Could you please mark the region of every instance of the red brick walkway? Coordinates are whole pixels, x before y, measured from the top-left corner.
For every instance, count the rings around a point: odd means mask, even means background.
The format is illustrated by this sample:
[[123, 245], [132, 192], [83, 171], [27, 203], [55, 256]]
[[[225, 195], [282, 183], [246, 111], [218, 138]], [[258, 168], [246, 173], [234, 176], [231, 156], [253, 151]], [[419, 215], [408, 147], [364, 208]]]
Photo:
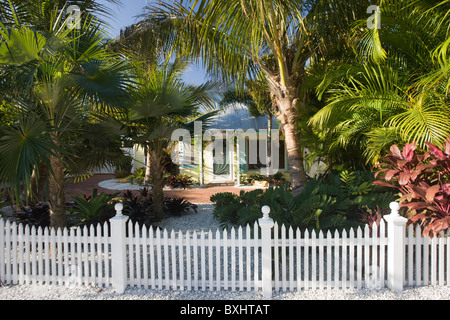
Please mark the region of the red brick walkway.
[[[195, 203], [210, 203], [210, 196], [221, 192], [231, 192], [237, 194], [242, 190], [249, 191], [255, 188], [240, 188], [229, 186], [221, 186], [219, 187], [212, 187], [194, 188], [183, 190], [165, 190], [164, 192], [166, 197], [183, 197], [188, 201]], [[66, 201], [71, 200], [71, 196], [80, 196], [84, 194], [92, 194], [93, 189], [97, 188], [99, 193], [101, 192], [105, 192], [110, 194], [118, 192], [123, 193], [123, 191], [117, 190], [118, 191], [106, 189], [99, 187], [98, 183], [107, 180], [114, 179], [114, 175], [100, 174], [102, 175], [96, 175], [84, 181], [75, 183], [76, 182], [67, 182], [66, 187]]]

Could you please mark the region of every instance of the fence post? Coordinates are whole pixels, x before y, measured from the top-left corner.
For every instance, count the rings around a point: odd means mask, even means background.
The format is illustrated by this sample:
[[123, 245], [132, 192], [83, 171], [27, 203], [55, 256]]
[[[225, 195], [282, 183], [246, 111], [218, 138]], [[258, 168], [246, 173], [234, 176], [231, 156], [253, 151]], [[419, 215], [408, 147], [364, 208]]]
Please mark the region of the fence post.
[[262, 293], [265, 298], [272, 298], [272, 241], [271, 230], [274, 226], [274, 221], [269, 216], [270, 210], [270, 206], [263, 206], [262, 209], [263, 217], [258, 220], [261, 229], [262, 247]]
[[400, 205], [396, 202], [390, 203], [391, 214], [384, 217], [388, 224], [388, 285], [390, 289], [395, 292], [399, 292], [403, 290], [405, 270], [405, 236], [407, 219], [399, 215]]
[[123, 204], [117, 203], [115, 206], [116, 216], [110, 219], [111, 225], [111, 247], [112, 269], [112, 284], [115, 289], [117, 293], [124, 293], [127, 285], [127, 268], [126, 245], [126, 223], [129, 217], [122, 214]]

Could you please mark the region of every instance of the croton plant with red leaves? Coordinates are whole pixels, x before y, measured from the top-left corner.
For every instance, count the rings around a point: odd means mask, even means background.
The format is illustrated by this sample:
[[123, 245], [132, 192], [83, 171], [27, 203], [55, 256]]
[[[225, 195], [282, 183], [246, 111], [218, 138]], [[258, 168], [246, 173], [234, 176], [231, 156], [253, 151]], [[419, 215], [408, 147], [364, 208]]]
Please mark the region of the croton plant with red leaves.
[[407, 143], [401, 151], [396, 144], [390, 147], [390, 153], [383, 158], [383, 162], [375, 166], [375, 176], [377, 180], [373, 183], [377, 185], [397, 188], [401, 194], [399, 201], [401, 206], [407, 208], [407, 216], [409, 219], [409, 223], [418, 223], [422, 226], [424, 235], [435, 236], [439, 233], [450, 228], [450, 138], [448, 138], [444, 144], [442, 149], [430, 143], [426, 143], [428, 150], [422, 150], [417, 148], [415, 143]]

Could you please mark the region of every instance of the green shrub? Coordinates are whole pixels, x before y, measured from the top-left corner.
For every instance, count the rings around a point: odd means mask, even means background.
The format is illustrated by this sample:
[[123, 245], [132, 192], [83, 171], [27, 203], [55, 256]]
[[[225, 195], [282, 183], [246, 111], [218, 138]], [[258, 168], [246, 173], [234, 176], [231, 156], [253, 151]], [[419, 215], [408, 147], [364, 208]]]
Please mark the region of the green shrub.
[[240, 195], [229, 193], [220, 193], [212, 196], [211, 201], [216, 204], [213, 214], [223, 226], [228, 222], [241, 225], [252, 224], [261, 216], [261, 206], [268, 205], [271, 209], [271, 216], [279, 225], [284, 224], [288, 226], [303, 228], [329, 229], [336, 228], [351, 227], [361, 223], [361, 218], [367, 208], [388, 207], [389, 203], [395, 199], [395, 195], [391, 191], [372, 184], [374, 178], [372, 172], [348, 172], [344, 171], [339, 174], [331, 174], [324, 178], [309, 180], [303, 192], [294, 198], [288, 183], [283, 183], [275, 187], [270, 187], [266, 190], [256, 190], [248, 192], [241, 191]]
[[181, 188], [185, 189], [193, 184], [193, 181], [190, 176], [184, 175], [185, 174], [180, 174], [178, 175], [170, 175], [166, 178], [165, 185], [170, 187], [171, 188]]
[[119, 157], [118, 157], [115, 162], [116, 166], [116, 171], [115, 169], [116, 177], [117, 178], [124, 178], [129, 175], [130, 175], [132, 168], [132, 163], [133, 159], [132, 156], [128, 155], [123, 155]]
[[116, 197], [119, 193], [113, 194], [107, 194], [103, 192], [99, 194], [97, 189], [94, 189], [92, 195], [85, 195], [81, 197], [72, 197], [74, 201], [74, 206], [69, 209], [75, 216], [79, 222], [84, 225], [88, 225], [96, 223], [102, 223], [108, 220], [115, 215], [114, 206], [112, 199]]

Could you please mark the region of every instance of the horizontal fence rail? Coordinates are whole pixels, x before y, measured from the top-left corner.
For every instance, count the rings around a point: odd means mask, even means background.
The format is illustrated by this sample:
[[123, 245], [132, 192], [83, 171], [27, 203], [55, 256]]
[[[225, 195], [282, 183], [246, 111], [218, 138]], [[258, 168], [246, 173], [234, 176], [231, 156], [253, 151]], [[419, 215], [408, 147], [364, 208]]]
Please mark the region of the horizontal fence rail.
[[112, 286], [119, 292], [123, 292], [128, 286], [170, 290], [203, 290], [260, 291], [269, 298], [273, 291], [289, 291], [311, 289], [381, 288], [386, 286], [395, 291], [402, 290], [404, 286], [413, 287], [428, 285], [448, 285], [450, 281], [450, 238], [442, 235], [433, 238], [423, 237], [421, 228], [412, 226], [406, 227], [406, 219], [398, 215], [398, 205], [394, 203], [391, 207], [392, 212], [379, 225], [360, 227], [354, 229], [330, 232], [301, 230], [274, 223], [270, 216], [268, 207], [263, 210], [264, 216], [252, 225], [224, 230], [194, 231], [181, 231], [141, 227], [128, 221], [128, 217], [121, 214], [120, 205], [116, 207], [117, 215], [104, 225], [56, 230], [51, 228], [31, 227], [0, 219], [0, 281], [12, 284], [45, 284], [75, 286], [83, 285]]

